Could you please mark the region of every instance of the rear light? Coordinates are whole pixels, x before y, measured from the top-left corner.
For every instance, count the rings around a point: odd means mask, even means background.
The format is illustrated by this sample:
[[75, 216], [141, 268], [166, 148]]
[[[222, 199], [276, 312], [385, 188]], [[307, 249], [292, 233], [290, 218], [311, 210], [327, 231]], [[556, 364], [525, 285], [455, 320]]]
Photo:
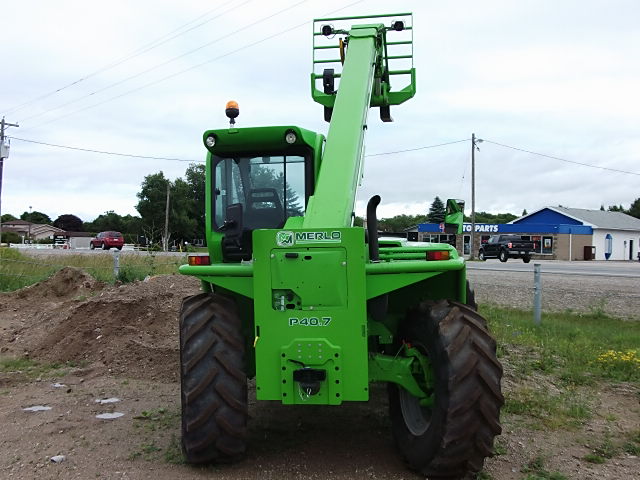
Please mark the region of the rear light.
[[188, 258], [188, 264], [192, 266], [195, 266], [210, 265], [210, 257], [207, 255], [190, 255]]
[[449, 250], [437, 250], [433, 251], [427, 251], [426, 254], [426, 259], [430, 261], [437, 260], [449, 260], [450, 256], [450, 254]]
[[511, 249], [513, 244], [510, 242], [509, 242], [507, 246], [508, 246], [509, 249]]

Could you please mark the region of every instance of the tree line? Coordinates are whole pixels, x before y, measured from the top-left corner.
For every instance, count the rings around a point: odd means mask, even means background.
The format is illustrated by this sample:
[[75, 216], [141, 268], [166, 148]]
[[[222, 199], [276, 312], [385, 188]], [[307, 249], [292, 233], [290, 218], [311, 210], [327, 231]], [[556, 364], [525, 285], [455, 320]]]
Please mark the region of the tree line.
[[[409, 215], [403, 214], [388, 218], [383, 218], [379, 220], [379, 230], [383, 232], [388, 232], [401, 233], [421, 223], [443, 223], [446, 212], [446, 207], [443, 201], [436, 195], [426, 214]], [[504, 224], [519, 218], [517, 215], [510, 213], [500, 213], [494, 214], [483, 211], [479, 211], [475, 213], [475, 222], [486, 224]], [[617, 212], [621, 212], [635, 217], [640, 219], [640, 198], [638, 198], [627, 209], [620, 205], [609, 206], [606, 210]], [[356, 217], [355, 224], [361, 226], [365, 223], [363, 217]], [[464, 222], [471, 222], [471, 215], [464, 215]], [[520, 216], [528, 215], [525, 208]], [[605, 210], [603, 204], [599, 210]]]
[[[149, 243], [162, 243], [164, 234], [167, 197], [169, 194], [168, 236], [167, 243], [182, 242], [197, 242], [205, 239], [205, 165], [193, 163], [189, 165], [183, 177], [172, 181], [166, 177], [162, 171], [148, 175], [144, 179], [137, 194], [138, 202], [136, 206], [139, 216], [129, 215], [122, 216], [112, 211], [108, 211], [91, 221], [85, 221], [72, 214], [61, 215], [53, 220], [47, 214], [38, 211], [24, 212], [19, 219], [39, 224], [48, 224], [66, 231], [95, 233], [103, 231], [118, 231], [124, 234], [129, 242], [138, 243], [139, 237], [145, 237]], [[421, 223], [440, 223], [444, 221], [446, 210], [444, 202], [437, 195], [425, 214], [408, 215], [404, 214], [379, 220], [379, 230], [386, 232], [402, 232]], [[492, 213], [480, 211], [475, 214], [476, 223], [500, 224], [509, 222], [519, 217], [511, 213]], [[620, 205], [609, 206], [606, 210], [625, 213], [640, 219], [640, 198], [637, 198], [628, 209]], [[287, 188], [287, 209], [289, 214], [301, 214], [301, 208], [297, 196]], [[2, 223], [18, 219], [10, 214], [2, 214]], [[363, 217], [355, 217], [355, 224], [361, 226], [364, 222]], [[265, 176], [264, 183], [277, 182], [278, 179]], [[18, 241], [6, 238], [3, 232], [3, 241]], [[465, 214], [465, 222], [470, 222], [471, 218]], [[521, 215], [528, 214], [525, 208]], [[605, 210], [604, 204], [600, 209]]]
[[[426, 214], [409, 215], [403, 214], [388, 218], [379, 219], [379, 231], [388, 232], [400, 233], [421, 223], [440, 223], [444, 222], [446, 211], [446, 207], [443, 201], [436, 195]], [[488, 212], [480, 211], [475, 213], [475, 219], [476, 223], [500, 224], [509, 222], [519, 217], [510, 213], [503, 213], [493, 214]], [[356, 217], [356, 225], [362, 225], [364, 221], [361, 217]], [[471, 216], [464, 215], [464, 222], [471, 222]], [[526, 216], [526, 209], [522, 214]]]
[[[145, 176], [137, 195], [138, 201], [136, 209], [140, 215], [120, 215], [113, 211], [108, 211], [91, 221], [85, 221], [73, 214], [65, 214], [53, 219], [45, 213], [38, 211], [25, 212], [18, 217], [10, 214], [3, 214], [1, 219], [3, 223], [19, 219], [37, 224], [47, 224], [69, 232], [86, 232], [95, 234], [102, 231], [118, 231], [123, 233], [127, 242], [138, 243], [141, 236], [150, 244], [160, 244], [164, 233], [167, 192], [169, 192], [169, 216], [168, 231], [170, 242], [191, 242], [205, 239], [205, 166], [201, 164], [190, 164], [183, 177], [172, 181], [166, 177], [162, 171]], [[2, 241], [18, 242], [10, 232], [3, 232]]]
[[[627, 214], [640, 219], [640, 198], [637, 198], [630, 206], [627, 210], [621, 204], [617, 205], [609, 206], [606, 210], [608, 211], [619, 212]], [[604, 205], [601, 205], [600, 210], [604, 212], [605, 208]]]

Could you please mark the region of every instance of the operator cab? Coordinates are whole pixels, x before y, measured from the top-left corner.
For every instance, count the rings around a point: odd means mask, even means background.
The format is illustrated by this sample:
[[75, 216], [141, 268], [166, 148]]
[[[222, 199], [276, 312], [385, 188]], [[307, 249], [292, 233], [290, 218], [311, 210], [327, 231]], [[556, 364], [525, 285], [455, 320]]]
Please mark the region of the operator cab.
[[230, 129], [210, 130], [205, 132], [203, 140], [209, 152], [207, 171], [211, 188], [208, 192], [208, 211], [215, 242], [220, 242], [223, 261], [234, 262], [251, 259], [252, 249], [252, 231], [258, 229], [282, 229], [290, 217], [303, 217], [309, 197], [314, 191], [315, 169], [319, 166], [324, 140], [323, 135], [294, 126], [235, 128], [235, 120], [239, 114], [238, 104], [231, 100], [227, 104], [225, 112], [230, 121]]
[[259, 156], [243, 156], [228, 158], [214, 157], [214, 204], [215, 210], [214, 221], [216, 229], [224, 229], [229, 205], [242, 204], [243, 215], [242, 219], [244, 227], [251, 230], [261, 228], [282, 228], [289, 216], [303, 216], [306, 202], [305, 173], [305, 157], [298, 155], [263, 155]]
[[311, 152], [297, 152], [298, 154], [288, 152], [263, 155], [242, 155], [230, 157], [212, 157], [214, 186], [213, 204], [214, 210], [213, 221], [215, 230], [225, 234], [222, 244], [223, 256], [227, 261], [249, 260], [251, 256], [251, 232], [256, 229], [278, 229], [283, 227], [289, 217], [303, 216], [312, 183], [311, 178]]

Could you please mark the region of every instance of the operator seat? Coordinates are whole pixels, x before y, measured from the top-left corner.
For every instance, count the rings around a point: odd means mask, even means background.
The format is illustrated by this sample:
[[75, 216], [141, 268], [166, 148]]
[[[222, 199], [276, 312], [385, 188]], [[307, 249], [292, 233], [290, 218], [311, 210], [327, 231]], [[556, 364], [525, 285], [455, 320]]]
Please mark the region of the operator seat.
[[246, 229], [251, 230], [262, 228], [282, 228], [286, 220], [283, 207], [279, 196], [275, 188], [256, 188], [249, 191], [248, 194], [244, 225]]
[[[243, 214], [239, 214], [242, 218], [242, 230], [232, 235], [225, 235], [222, 241], [223, 256], [225, 260], [235, 262], [243, 260], [248, 261], [252, 256], [252, 230], [266, 228], [282, 228], [286, 220], [282, 204], [275, 188], [256, 188], [248, 191], [246, 207]], [[241, 213], [243, 209], [242, 204], [234, 204], [240, 209]]]

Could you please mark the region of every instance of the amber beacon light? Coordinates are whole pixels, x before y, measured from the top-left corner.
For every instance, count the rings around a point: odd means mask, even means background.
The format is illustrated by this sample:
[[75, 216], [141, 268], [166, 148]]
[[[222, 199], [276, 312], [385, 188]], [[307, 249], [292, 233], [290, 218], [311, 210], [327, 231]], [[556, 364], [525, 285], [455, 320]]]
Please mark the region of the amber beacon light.
[[237, 118], [239, 114], [239, 109], [238, 104], [237, 102], [232, 100], [227, 102], [225, 109], [226, 116], [230, 119], [230, 125], [232, 128], [235, 124], [235, 118]]

